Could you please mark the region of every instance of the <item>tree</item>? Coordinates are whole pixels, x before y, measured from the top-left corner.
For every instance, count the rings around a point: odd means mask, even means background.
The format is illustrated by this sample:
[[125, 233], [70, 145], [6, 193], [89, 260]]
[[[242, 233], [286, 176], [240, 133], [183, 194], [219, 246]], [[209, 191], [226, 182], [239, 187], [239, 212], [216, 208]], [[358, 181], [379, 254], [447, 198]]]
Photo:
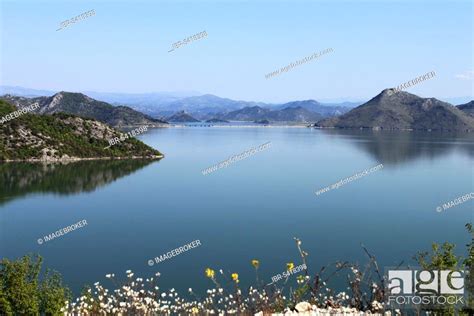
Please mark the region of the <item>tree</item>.
[[61, 315], [61, 308], [65, 306], [65, 301], [71, 297], [70, 290], [62, 285], [62, 279], [59, 273], [47, 271], [40, 280], [40, 274], [42, 262], [42, 258], [39, 256], [28, 255], [14, 261], [3, 259], [0, 262], [0, 315], [37, 315], [41, 314], [52, 315]]

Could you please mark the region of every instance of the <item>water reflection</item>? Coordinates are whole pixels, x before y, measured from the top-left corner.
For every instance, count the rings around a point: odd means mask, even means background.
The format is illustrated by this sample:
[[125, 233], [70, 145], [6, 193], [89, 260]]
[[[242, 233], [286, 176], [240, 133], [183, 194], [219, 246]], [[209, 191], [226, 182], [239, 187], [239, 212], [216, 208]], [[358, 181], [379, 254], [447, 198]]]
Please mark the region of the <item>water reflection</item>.
[[122, 177], [129, 175], [157, 160], [141, 159], [131, 159], [129, 160], [111, 160], [83, 161], [63, 163], [46, 164], [40, 163], [6, 163], [0, 164], [0, 205], [4, 204], [20, 197], [33, 193], [53, 193], [61, 195], [66, 195], [84, 192], [92, 192], [97, 188], [109, 184]]
[[408, 131], [382, 131], [362, 130], [322, 129], [325, 134], [337, 137], [343, 137], [363, 151], [368, 153], [377, 161], [384, 164], [391, 165], [402, 164], [420, 159], [434, 159], [448, 154], [454, 151], [458, 151], [474, 159], [474, 133], [452, 133], [430, 132]]

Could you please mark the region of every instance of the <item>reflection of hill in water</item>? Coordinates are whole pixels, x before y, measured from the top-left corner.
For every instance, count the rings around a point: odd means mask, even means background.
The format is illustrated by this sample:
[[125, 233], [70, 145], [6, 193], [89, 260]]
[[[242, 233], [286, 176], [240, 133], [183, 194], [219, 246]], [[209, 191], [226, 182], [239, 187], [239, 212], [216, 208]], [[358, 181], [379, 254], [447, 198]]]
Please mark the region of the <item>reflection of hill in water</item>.
[[323, 129], [322, 131], [328, 135], [332, 135], [345, 138], [362, 150], [369, 153], [376, 160], [381, 163], [389, 165], [396, 165], [419, 159], [433, 159], [439, 156], [446, 155], [453, 151], [458, 151], [474, 159], [474, 133], [468, 133], [459, 134], [453, 133], [427, 132], [403, 131], [383, 131]]
[[56, 164], [28, 163], [6, 163], [0, 164], [0, 205], [19, 197], [32, 193], [54, 193], [62, 195], [93, 191], [98, 187], [103, 186], [116, 180], [121, 177], [128, 175], [146, 166], [156, 160], [136, 159], [130, 159], [128, 160], [110, 160], [84, 161]]

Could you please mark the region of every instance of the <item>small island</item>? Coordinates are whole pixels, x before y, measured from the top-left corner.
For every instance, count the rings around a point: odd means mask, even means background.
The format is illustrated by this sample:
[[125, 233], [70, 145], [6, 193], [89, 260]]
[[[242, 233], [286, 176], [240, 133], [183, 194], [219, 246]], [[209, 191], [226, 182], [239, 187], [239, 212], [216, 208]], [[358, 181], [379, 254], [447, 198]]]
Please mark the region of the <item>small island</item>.
[[[63, 113], [56, 113], [52, 115], [40, 115], [28, 113], [17, 117], [4, 123], [0, 124], [0, 162], [25, 161], [32, 161], [49, 162], [83, 160], [112, 159], [159, 159], [164, 157], [162, 153], [134, 138], [128, 138], [110, 147], [109, 140], [123, 137], [123, 133], [99, 121]], [[18, 109], [4, 100], [0, 100], [0, 117], [4, 117]]]
[[222, 119], [217, 118], [213, 118], [205, 121], [207, 122], [205, 123], [230, 123], [229, 121]]
[[267, 125], [271, 123], [266, 119], [261, 119], [263, 120], [255, 120], [254, 123], [257, 124]]
[[201, 121], [193, 117], [184, 111], [180, 111], [167, 118], [167, 121], [171, 122], [188, 123], [192, 123], [199, 122]]

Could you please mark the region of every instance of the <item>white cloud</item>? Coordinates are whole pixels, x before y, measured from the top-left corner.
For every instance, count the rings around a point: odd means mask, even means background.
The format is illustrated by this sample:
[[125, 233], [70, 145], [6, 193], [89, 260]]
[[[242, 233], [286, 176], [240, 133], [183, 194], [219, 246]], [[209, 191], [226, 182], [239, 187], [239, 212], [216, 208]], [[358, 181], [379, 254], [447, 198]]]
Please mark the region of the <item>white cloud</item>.
[[455, 78], [463, 80], [473, 80], [474, 76], [474, 71], [465, 71], [464, 73], [455, 75]]

